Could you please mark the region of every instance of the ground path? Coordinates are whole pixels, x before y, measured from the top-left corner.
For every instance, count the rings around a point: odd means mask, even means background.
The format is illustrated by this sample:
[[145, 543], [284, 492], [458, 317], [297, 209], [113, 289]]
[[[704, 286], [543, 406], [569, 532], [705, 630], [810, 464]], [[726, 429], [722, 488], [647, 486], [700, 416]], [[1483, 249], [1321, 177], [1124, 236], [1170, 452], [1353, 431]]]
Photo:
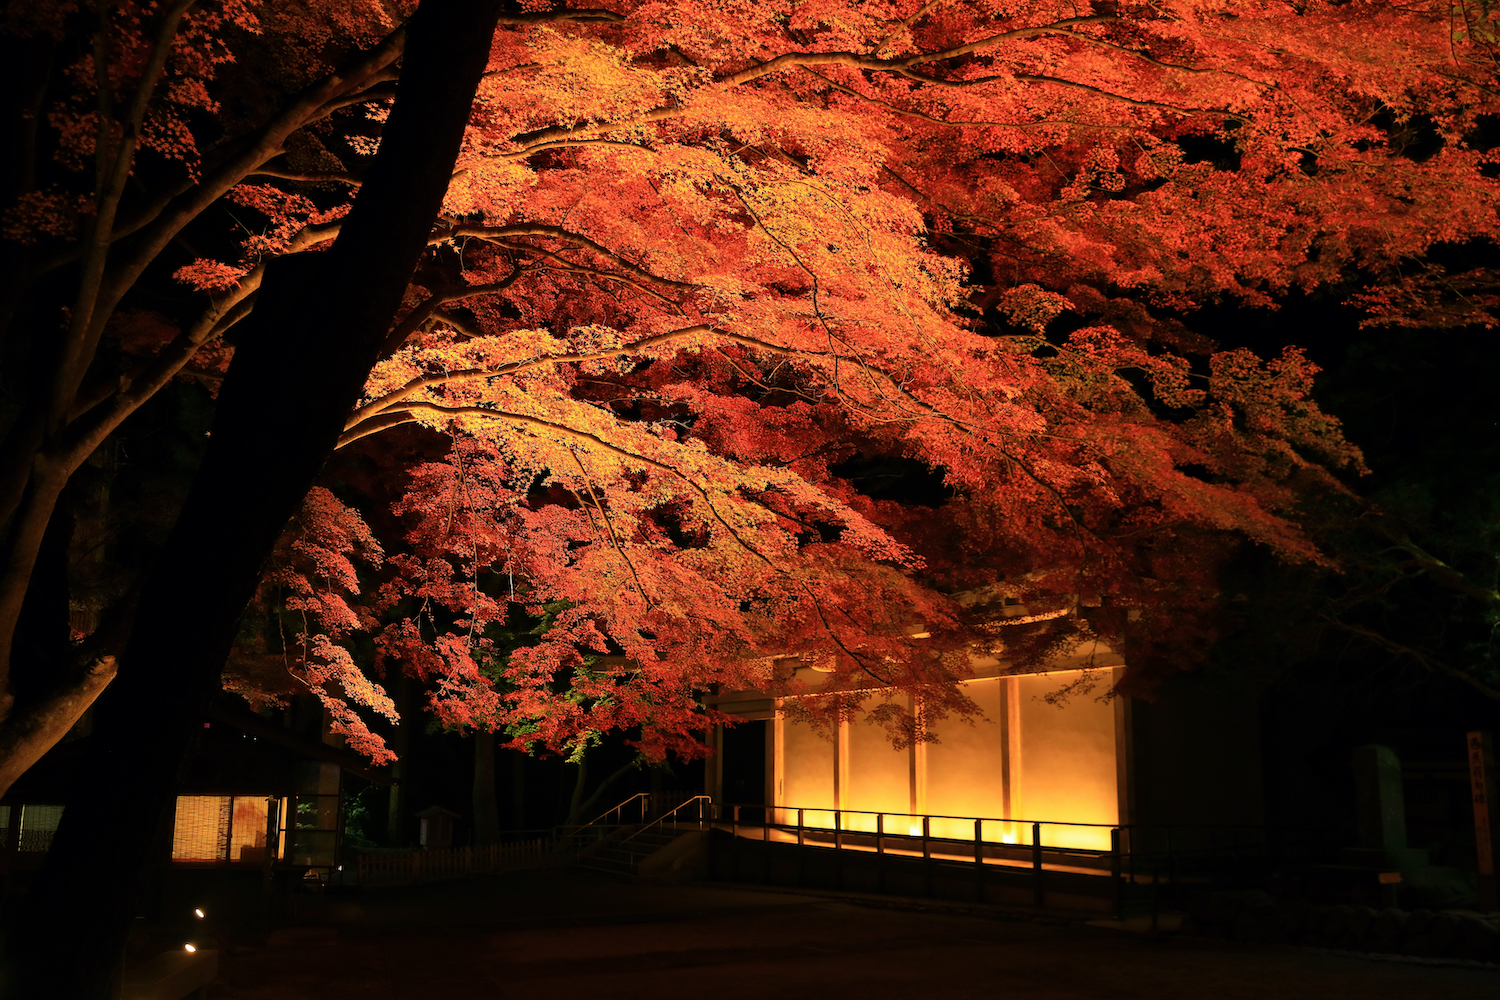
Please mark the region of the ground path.
[[262, 949], [224, 956], [220, 980], [206, 991], [210, 1000], [379, 1000], [391, 999], [660, 1000], [664, 997], [739, 1000], [793, 998], [812, 1000], [1107, 1000], [1111, 998], [1218, 1000], [1493, 1000], [1500, 995], [1500, 970], [1386, 961], [1285, 947], [1246, 945], [1170, 935], [1152, 936], [1070, 922], [1045, 924], [944, 910], [874, 907], [839, 899], [715, 886], [638, 885], [597, 880], [572, 871], [523, 872], [468, 882], [367, 892], [355, 902], [330, 902], [325, 926], [281, 928]]

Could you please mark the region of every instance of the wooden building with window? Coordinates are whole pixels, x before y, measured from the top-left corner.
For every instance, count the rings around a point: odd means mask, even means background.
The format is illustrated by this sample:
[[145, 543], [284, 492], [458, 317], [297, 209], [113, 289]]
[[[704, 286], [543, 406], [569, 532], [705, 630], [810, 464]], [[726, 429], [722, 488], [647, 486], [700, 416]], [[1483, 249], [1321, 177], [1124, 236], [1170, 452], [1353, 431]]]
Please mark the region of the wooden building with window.
[[[343, 860], [341, 839], [343, 774], [352, 772], [374, 783], [389, 784], [391, 779], [330, 736], [321, 711], [268, 717], [226, 700], [214, 705], [196, 750], [184, 768], [175, 805], [170, 843], [162, 843], [161, 864], [146, 909], [149, 913], [189, 911], [198, 906], [223, 914], [263, 915], [276, 883], [300, 884], [309, 878], [323, 882], [335, 877]], [[64, 811], [73, 772], [82, 762], [90, 731], [86, 721], [17, 781], [0, 806], [0, 872], [8, 896], [23, 888], [41, 864]]]

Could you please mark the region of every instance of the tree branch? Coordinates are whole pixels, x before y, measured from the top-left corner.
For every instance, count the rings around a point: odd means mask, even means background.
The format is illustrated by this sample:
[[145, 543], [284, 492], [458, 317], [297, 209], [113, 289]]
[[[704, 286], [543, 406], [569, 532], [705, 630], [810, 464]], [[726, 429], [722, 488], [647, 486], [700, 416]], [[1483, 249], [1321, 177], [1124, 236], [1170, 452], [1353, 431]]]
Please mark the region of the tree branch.
[[665, 343], [695, 335], [717, 332], [707, 325], [697, 325], [644, 338], [605, 351], [573, 352], [545, 356], [490, 369], [469, 369], [437, 376], [422, 376], [411, 380], [401, 387], [358, 407], [350, 415], [345, 427], [346, 434], [367, 420], [390, 410], [419, 391], [440, 385], [450, 385], [501, 377], [540, 366], [625, 356]]
[[[1115, 15], [1092, 15], [1063, 19], [1044, 25], [1015, 29], [948, 49], [896, 59], [883, 59], [851, 51], [787, 53], [719, 78], [715, 89], [733, 88], [782, 70], [821, 65], [845, 66], [862, 70], [893, 72], [912, 76], [911, 66], [953, 58], [1006, 42], [1047, 35], [1074, 35], [1072, 28], [1084, 25], [1119, 21]], [[661, 106], [627, 121], [569, 126], [555, 126], [519, 135], [513, 138], [522, 150], [563, 138], [624, 131], [650, 123], [678, 117], [686, 113], [688, 104]]]
[[1448, 665], [1429, 656], [1421, 651], [1402, 644], [1368, 628], [1343, 622], [1331, 617], [1324, 617], [1334, 626], [1359, 637], [1396, 655], [1409, 658], [1429, 672], [1465, 683], [1489, 699], [1500, 701], [1500, 691], [1492, 688], [1468, 672]]
[[497, 227], [467, 224], [456, 224], [444, 233], [440, 232], [434, 235], [432, 243], [466, 236], [492, 241], [512, 236], [539, 236], [565, 240], [584, 246], [632, 275], [650, 283], [692, 292], [699, 287], [695, 283], [678, 281], [662, 277], [610, 250], [593, 239], [557, 226], [533, 223], [524, 223]]
[[356, 187], [363, 183], [362, 178], [345, 171], [302, 172], [274, 168], [262, 167], [248, 172], [247, 177], [260, 176], [292, 181], [309, 183], [332, 182], [344, 183]]

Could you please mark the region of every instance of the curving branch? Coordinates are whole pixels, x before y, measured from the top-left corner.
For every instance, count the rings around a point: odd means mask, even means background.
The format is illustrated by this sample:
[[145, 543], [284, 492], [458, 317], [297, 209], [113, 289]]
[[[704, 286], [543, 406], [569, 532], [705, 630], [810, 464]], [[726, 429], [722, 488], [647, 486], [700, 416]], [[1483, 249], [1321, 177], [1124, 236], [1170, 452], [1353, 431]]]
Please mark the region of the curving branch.
[[[514, 250], [535, 253], [555, 263], [551, 265], [528, 265], [526, 270], [552, 270], [618, 282], [659, 300], [681, 315], [684, 311], [680, 303], [642, 281], [616, 273], [579, 265], [567, 260], [556, 253], [527, 244], [493, 240], [486, 241]], [[663, 283], [668, 279], [659, 279], [657, 283]]]
[[266, 167], [262, 167], [248, 172], [247, 177], [258, 176], [298, 182], [313, 183], [335, 182], [348, 184], [354, 187], [360, 186], [363, 182], [363, 178], [347, 171], [324, 171], [302, 172]]
[[420, 391], [440, 385], [461, 384], [506, 376], [541, 366], [625, 356], [645, 350], [657, 345], [699, 334], [715, 332], [710, 326], [697, 325], [644, 338], [605, 351], [572, 352], [535, 358], [494, 368], [470, 369], [433, 376], [424, 376], [412, 379], [401, 387], [362, 405], [352, 412], [345, 426], [346, 435], [375, 417], [388, 413]]
[[502, 14], [498, 22], [502, 25], [526, 25], [544, 23], [575, 22], [579, 23], [598, 22], [618, 24], [627, 22], [626, 16], [604, 8], [576, 8], [552, 11], [513, 13]]
[[[779, 574], [788, 575], [786, 571], [748, 541], [720, 512], [707, 491], [690, 477], [672, 465], [609, 442], [599, 435], [577, 429], [540, 417], [482, 406], [445, 406], [433, 403], [420, 402], [407, 405], [407, 419], [391, 422], [387, 427], [418, 420], [416, 414], [422, 412], [458, 417], [476, 416], [539, 428], [548, 432], [587, 442], [603, 450], [662, 471], [681, 481], [698, 494], [714, 517], [739, 546], [762, 561]], [[347, 433], [339, 439], [337, 447], [342, 447], [365, 434], [352, 437]]]
[[[861, 70], [911, 75], [913, 66], [950, 59], [1007, 42], [1049, 35], [1075, 35], [1073, 28], [1085, 25], [1119, 21], [1116, 15], [1092, 15], [1061, 19], [1050, 24], [1014, 29], [961, 45], [934, 52], [921, 53], [898, 59], [884, 59], [852, 51], [787, 53], [717, 78], [714, 90], [734, 88], [780, 71], [813, 66], [843, 66]], [[688, 104], [661, 106], [627, 121], [548, 127], [513, 137], [520, 151], [564, 138], [600, 136], [682, 116], [687, 112]]]
[[471, 297], [497, 293], [507, 289], [525, 270], [517, 267], [510, 275], [498, 282], [435, 291], [413, 308], [392, 328], [380, 350], [380, 355], [383, 359], [394, 353], [445, 304]]
[[[625, 550], [616, 532], [612, 522], [576, 449], [570, 449], [570, 453], [582, 476], [594, 508], [603, 520], [613, 547], [628, 569], [647, 608], [652, 608], [654, 603], [646, 592], [637, 570]], [[593, 522], [593, 515], [589, 513], [591, 527]], [[581, 504], [587, 512], [589, 505]]]
[[463, 337], [467, 339], [476, 339], [486, 336], [485, 332], [475, 324], [450, 312], [438, 310], [433, 313], [431, 320], [447, 325]]
[[[674, 280], [660, 276], [614, 252], [591, 238], [558, 226], [534, 223], [523, 223], [500, 226], [490, 226], [460, 223], [446, 230], [435, 233], [431, 243], [438, 243], [461, 237], [474, 237], [491, 242], [502, 241], [509, 236], [538, 236], [563, 240], [583, 246], [640, 280], [664, 287], [693, 292], [700, 286], [693, 283]], [[542, 253], [538, 248], [527, 247]]]
[[1060, 123], [1050, 119], [1041, 119], [1028, 122], [1006, 122], [983, 120], [961, 120], [957, 121], [940, 118], [914, 109], [902, 107], [864, 93], [833, 80], [804, 66], [804, 71], [822, 81], [834, 90], [868, 103], [884, 108], [896, 114], [948, 127], [999, 127], [1025, 129]]
[[[70, 422], [46, 455], [70, 472], [75, 471], [112, 431], [179, 373], [200, 348], [249, 315], [267, 268], [264, 262], [245, 274], [232, 289], [212, 299], [209, 307], [134, 375], [121, 375], [95, 398], [81, 397], [73, 411]], [[338, 235], [342, 219], [325, 224], [306, 227], [289, 241], [283, 256], [299, 253]]]
[[1428, 672], [1462, 682], [1487, 698], [1500, 702], [1500, 690], [1496, 690], [1468, 672], [1439, 661], [1420, 650], [1407, 646], [1373, 630], [1325, 616], [1325, 620], [1335, 627], [1397, 656], [1411, 659]]
[[393, 100], [396, 94], [398, 74], [392, 69], [388, 69], [366, 81], [362, 89], [344, 94], [321, 105], [307, 117], [304, 126], [309, 125], [326, 118], [334, 112], [347, 107], [379, 101]]

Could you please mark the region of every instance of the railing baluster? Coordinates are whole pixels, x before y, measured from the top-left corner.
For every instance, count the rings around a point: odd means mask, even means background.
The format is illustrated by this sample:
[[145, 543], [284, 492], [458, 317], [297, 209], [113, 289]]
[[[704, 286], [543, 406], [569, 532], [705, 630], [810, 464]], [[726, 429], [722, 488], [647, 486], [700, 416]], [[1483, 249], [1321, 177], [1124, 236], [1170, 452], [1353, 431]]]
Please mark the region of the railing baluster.
[[930, 897], [933, 893], [933, 884], [932, 863], [930, 839], [930, 816], [924, 815], [922, 819], [922, 840], [924, 883], [925, 894]]
[[844, 886], [844, 870], [842, 848], [842, 810], [834, 810], [835, 830], [834, 844], [835, 848], [836, 886], [842, 890]]
[[1121, 832], [1119, 827], [1111, 828], [1111, 849], [1112, 861], [1111, 872], [1114, 894], [1114, 920], [1123, 920], [1123, 884], [1121, 868]]
[[[1174, 906], [1184, 863], [1190, 876], [1220, 883], [1227, 877], [1264, 876], [1264, 865], [1254, 867], [1240, 862], [1259, 859], [1279, 846], [1269, 828], [1251, 827], [1250, 839], [1230, 824], [1191, 825], [1186, 849], [1181, 826], [1073, 823], [1030, 821], [1033, 904], [1040, 910], [1048, 904], [1049, 875], [1045, 858], [1050, 849], [1055, 864], [1080, 863], [1110, 883], [1096, 882], [1094, 892], [1112, 900], [1114, 914], [1122, 920], [1131, 901], [1129, 886], [1150, 878], [1153, 907]], [[1003, 871], [997, 876], [988, 875], [987, 852], [998, 854], [998, 862], [1026, 857], [1019, 852], [1027, 821], [1005, 818], [937, 816], [819, 807], [751, 805], [762, 812], [762, 861], [757, 881], [770, 883], [777, 875], [771, 826], [778, 825], [796, 847], [794, 885], [803, 886], [817, 880], [808, 872], [813, 848], [833, 848], [834, 884], [840, 889], [848, 887], [846, 850], [866, 850], [859, 846], [864, 820], [846, 823], [846, 815], [873, 816], [874, 879], [854, 888], [869, 887], [881, 892], [900, 891], [900, 872], [909, 869], [915, 874], [916, 852], [897, 848], [893, 859], [886, 816], [908, 817], [908, 825], [895, 835], [903, 844], [920, 836], [910, 818], [920, 819], [922, 890], [934, 897], [941, 860], [956, 860], [953, 853], [963, 841], [944, 828], [934, 835], [933, 818], [953, 824], [973, 822], [972, 865], [975, 898], [988, 901], [990, 880], [1007, 881]], [[727, 820], [734, 843], [730, 878], [740, 878], [740, 825], [747, 821], [739, 806], [727, 806], [728, 817], [709, 798], [700, 796], [680, 804], [625, 838], [632, 841], [652, 826], [672, 822], [683, 828], [681, 817], [691, 801], [697, 806], [700, 826], [715, 829]], [[1073, 843], [1066, 830], [1062, 840], [1048, 849], [1043, 828], [1047, 825], [1110, 831], [1109, 851], [1059, 846]], [[390, 862], [370, 860], [359, 865], [373, 877], [380, 876]], [[1001, 823], [1002, 834], [990, 852], [985, 823]], [[832, 816], [832, 827], [812, 822], [811, 814]], [[440, 860], [434, 856], [421, 863], [431, 873]], [[847, 842], [850, 833], [859, 835], [852, 846]], [[956, 875], [962, 869], [949, 865]], [[795, 809], [795, 821], [788, 814]]]
[[975, 818], [974, 823], [974, 855], [976, 899], [982, 902], [985, 898], [982, 835], [982, 819]]
[[763, 863], [762, 880], [763, 884], [769, 884], [771, 880], [771, 859], [770, 834], [772, 817], [770, 807], [763, 807]]
[[797, 810], [797, 887], [802, 887], [805, 882], [805, 865], [806, 853], [804, 819], [804, 809], [800, 807]]
[[1032, 824], [1032, 862], [1034, 881], [1034, 903], [1039, 909], [1045, 907], [1045, 894], [1043, 878], [1041, 829], [1042, 825], [1039, 821]]

